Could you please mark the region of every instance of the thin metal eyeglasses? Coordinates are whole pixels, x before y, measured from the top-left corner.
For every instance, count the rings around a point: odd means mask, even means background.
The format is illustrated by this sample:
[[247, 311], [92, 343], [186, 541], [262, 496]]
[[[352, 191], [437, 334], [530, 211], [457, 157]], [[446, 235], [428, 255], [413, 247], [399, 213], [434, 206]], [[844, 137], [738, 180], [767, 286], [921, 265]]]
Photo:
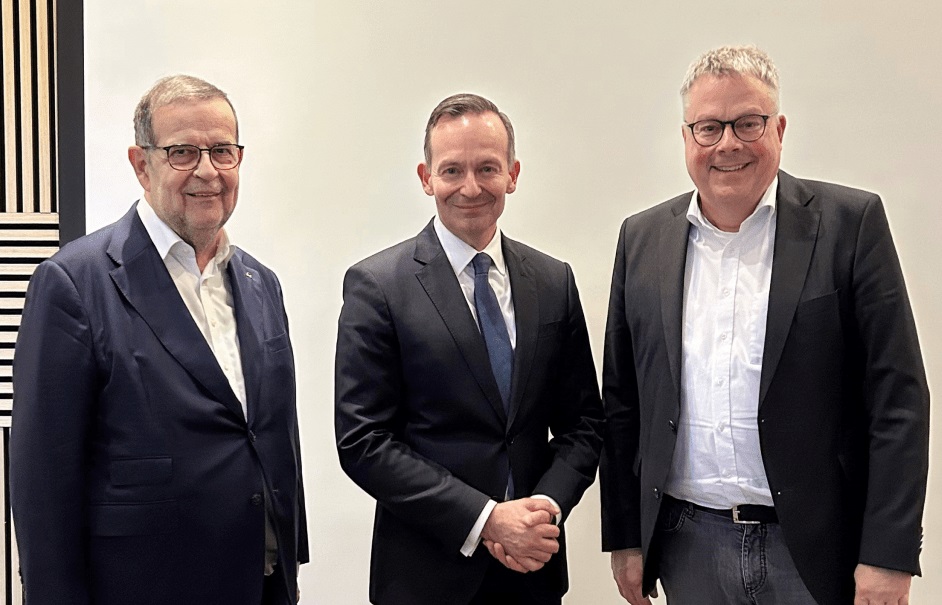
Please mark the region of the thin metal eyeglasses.
[[685, 124], [690, 129], [694, 139], [699, 145], [706, 147], [714, 146], [722, 139], [726, 126], [730, 126], [735, 136], [744, 142], [752, 142], [761, 138], [765, 131], [768, 119], [772, 115], [748, 114], [731, 121], [709, 120], [703, 120]]
[[152, 150], [160, 149], [166, 151], [168, 162], [171, 167], [180, 171], [190, 171], [195, 169], [198, 165], [203, 152], [207, 152], [212, 165], [218, 170], [229, 170], [235, 168], [241, 163], [244, 146], [236, 144], [219, 144], [206, 148], [201, 148], [195, 145], [172, 145], [163, 147], [143, 146], [142, 148]]

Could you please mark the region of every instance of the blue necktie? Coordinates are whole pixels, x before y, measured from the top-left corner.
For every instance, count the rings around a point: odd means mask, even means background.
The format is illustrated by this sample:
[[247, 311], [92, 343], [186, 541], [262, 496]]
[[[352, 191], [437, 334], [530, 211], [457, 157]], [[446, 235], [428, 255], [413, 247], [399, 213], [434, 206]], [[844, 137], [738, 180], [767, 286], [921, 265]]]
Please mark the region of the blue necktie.
[[509, 413], [510, 396], [513, 365], [513, 351], [504, 319], [495, 294], [488, 281], [488, 275], [491, 259], [486, 253], [480, 252], [472, 260], [475, 274], [474, 283], [474, 299], [479, 325], [484, 339], [493, 373], [502, 398], [505, 411]]
[[[474, 281], [474, 298], [477, 317], [495, 379], [501, 396], [505, 412], [509, 418], [511, 388], [513, 365], [513, 351], [504, 319], [495, 294], [488, 281], [488, 272], [492, 259], [485, 253], [478, 253], [472, 261], [475, 274]], [[507, 462], [508, 476], [506, 491], [506, 499], [514, 499], [514, 488], [513, 479], [508, 458]]]

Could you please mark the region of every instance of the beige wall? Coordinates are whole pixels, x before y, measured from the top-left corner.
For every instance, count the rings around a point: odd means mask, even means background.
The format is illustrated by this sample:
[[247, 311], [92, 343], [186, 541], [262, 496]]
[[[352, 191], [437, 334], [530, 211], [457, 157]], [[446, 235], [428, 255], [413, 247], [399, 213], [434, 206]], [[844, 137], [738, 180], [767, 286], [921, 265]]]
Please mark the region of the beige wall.
[[[132, 141], [131, 112], [139, 96], [159, 76], [183, 71], [203, 76], [230, 92], [239, 113], [246, 152], [240, 206], [229, 228], [235, 241], [278, 271], [285, 288], [299, 370], [299, 396], [314, 561], [300, 573], [305, 603], [365, 603], [373, 502], [340, 471], [333, 443], [332, 370], [343, 271], [360, 258], [417, 233], [433, 213], [433, 202], [422, 193], [415, 173], [427, 114], [442, 97], [466, 89], [492, 98], [514, 121], [523, 173], [500, 224], [506, 233], [572, 263], [581, 290], [596, 358], [599, 362], [617, 228], [622, 218], [691, 187], [683, 163], [677, 90], [689, 62], [702, 50], [724, 43], [757, 43], [776, 59], [783, 80], [783, 111], [789, 118], [782, 166], [796, 176], [831, 180], [873, 190], [883, 194], [912, 296], [932, 386], [942, 382], [939, 259], [942, 255], [939, 167], [942, 155], [941, 7], [935, 2], [866, 3], [845, 1], [659, 3], [620, 0], [471, 2], [328, 0], [309, 2], [230, 0], [226, 2], [85, 0], [89, 229], [115, 220], [140, 193], [124, 152]], [[567, 604], [590, 605], [620, 602], [600, 547], [598, 491], [593, 485], [569, 523], [571, 584]], [[915, 604], [942, 593], [942, 521], [933, 512], [942, 502], [942, 482], [930, 483], [922, 579], [914, 583]]]

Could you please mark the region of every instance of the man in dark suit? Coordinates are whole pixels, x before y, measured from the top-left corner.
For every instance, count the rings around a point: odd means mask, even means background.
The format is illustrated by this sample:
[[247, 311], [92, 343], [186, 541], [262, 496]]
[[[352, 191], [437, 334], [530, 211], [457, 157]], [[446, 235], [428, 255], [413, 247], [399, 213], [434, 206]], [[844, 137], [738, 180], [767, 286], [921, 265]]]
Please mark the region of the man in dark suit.
[[135, 142], [127, 154], [146, 193], [121, 220], [68, 245], [37, 268], [29, 286], [15, 354], [13, 424], [11, 440], [11, 492], [26, 602], [32, 605], [288, 604], [297, 601], [297, 566], [308, 559], [292, 354], [280, 284], [269, 268], [230, 244], [223, 227], [236, 205], [242, 155], [235, 113], [225, 93], [207, 82], [186, 75], [162, 79], [142, 98], [135, 114]]
[[383, 605], [496, 603], [559, 604], [568, 586], [562, 524], [595, 476], [601, 443], [602, 411], [583, 313], [570, 266], [502, 235], [496, 226], [507, 194], [514, 191], [521, 164], [515, 159], [512, 124], [491, 102], [476, 95], [456, 95], [444, 100], [432, 113], [426, 130], [425, 161], [417, 167], [424, 191], [436, 199], [437, 215], [419, 235], [358, 263], [346, 273], [336, 357], [336, 432], [341, 465], [351, 478], [377, 500], [371, 566], [370, 601]]
[[612, 569], [621, 593], [632, 605], [645, 603], [659, 577], [670, 604], [907, 604], [911, 577], [918, 572], [928, 455], [928, 391], [910, 305], [881, 200], [877, 195], [839, 185], [796, 179], [778, 169], [786, 118], [778, 112], [778, 73], [768, 56], [753, 47], [723, 47], [706, 53], [692, 64], [682, 89], [686, 164], [696, 189], [625, 220], [617, 249], [606, 335], [603, 392], [607, 422], [601, 474], [604, 549], [612, 552]]

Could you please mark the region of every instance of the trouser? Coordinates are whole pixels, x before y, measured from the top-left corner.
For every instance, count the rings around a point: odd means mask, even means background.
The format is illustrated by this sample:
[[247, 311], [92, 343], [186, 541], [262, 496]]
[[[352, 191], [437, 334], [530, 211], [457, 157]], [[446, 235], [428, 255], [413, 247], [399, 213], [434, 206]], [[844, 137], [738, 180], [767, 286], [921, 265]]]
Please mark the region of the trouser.
[[656, 531], [659, 544], [659, 576], [669, 605], [817, 605], [800, 578], [786, 546], [779, 523], [735, 524], [730, 516], [726, 517], [699, 509], [689, 503], [665, 497], [659, 517]]

